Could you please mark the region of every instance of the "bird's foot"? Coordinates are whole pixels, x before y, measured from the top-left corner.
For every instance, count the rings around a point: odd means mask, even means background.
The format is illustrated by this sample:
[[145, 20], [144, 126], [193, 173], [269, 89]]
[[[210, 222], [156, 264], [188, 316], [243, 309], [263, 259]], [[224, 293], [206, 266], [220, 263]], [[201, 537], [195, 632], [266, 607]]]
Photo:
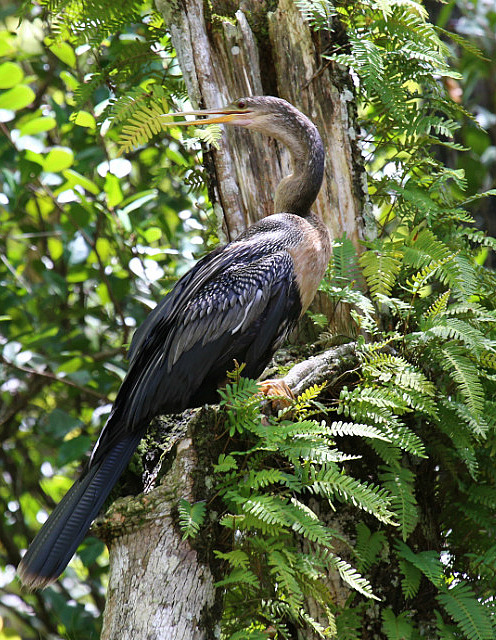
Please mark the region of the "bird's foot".
[[284, 380], [280, 379], [269, 379], [258, 383], [261, 393], [269, 398], [272, 410], [276, 411], [288, 408], [294, 399], [294, 394]]

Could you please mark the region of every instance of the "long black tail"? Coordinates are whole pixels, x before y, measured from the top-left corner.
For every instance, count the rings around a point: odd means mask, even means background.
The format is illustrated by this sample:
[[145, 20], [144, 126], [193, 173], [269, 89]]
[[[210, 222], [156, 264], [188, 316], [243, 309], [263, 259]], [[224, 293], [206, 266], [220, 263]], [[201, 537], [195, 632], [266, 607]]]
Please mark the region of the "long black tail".
[[65, 568], [86, 534], [91, 524], [128, 463], [140, 440], [142, 432], [122, 434], [122, 437], [99, 459], [95, 460], [74, 484], [54, 510], [29, 547], [18, 568], [18, 574], [24, 585], [31, 589], [43, 588], [56, 579]]

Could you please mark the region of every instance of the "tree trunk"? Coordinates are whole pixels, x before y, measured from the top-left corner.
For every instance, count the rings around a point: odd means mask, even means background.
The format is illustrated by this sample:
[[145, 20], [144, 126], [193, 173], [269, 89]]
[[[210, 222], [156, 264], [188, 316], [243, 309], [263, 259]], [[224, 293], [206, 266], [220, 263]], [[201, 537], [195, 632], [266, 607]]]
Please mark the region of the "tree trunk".
[[[324, 142], [327, 160], [324, 183], [314, 208], [328, 226], [334, 239], [346, 234], [357, 246], [363, 235], [362, 202], [364, 198], [358, 150], [355, 145], [353, 90], [349, 77], [323, 61], [320, 55], [326, 43], [310, 31], [292, 0], [280, 0], [275, 11], [267, 11], [273, 3], [248, 0], [242, 2], [211, 2], [211, 13], [205, 13], [209, 5], [202, 0], [155, 0], [169, 27], [193, 105], [208, 108], [222, 106], [236, 98], [249, 95], [272, 94], [286, 99], [308, 115], [319, 128]], [[204, 464], [206, 452], [195, 436], [178, 449], [175, 461], [153, 498], [141, 497], [137, 503], [147, 509], [122, 525], [119, 509], [105, 519], [105, 531], [111, 540], [109, 591], [102, 638], [166, 638], [170, 640], [217, 637], [221, 608], [216, 598], [213, 577], [217, 570], [210, 553], [199, 553], [183, 540], [175, 525], [178, 499], [185, 497], [189, 502], [206, 498], [194, 486], [193, 477], [210, 475]], [[210, 175], [210, 196], [227, 241], [233, 239], [251, 223], [273, 212], [273, 196], [280, 179], [291, 172], [288, 152], [275, 141], [236, 127], [225, 127], [219, 151], [208, 151], [205, 159]]]
[[[326, 66], [320, 56], [324, 45], [304, 22], [293, 0], [280, 0], [276, 11], [269, 12], [267, 7], [272, 3], [248, 0], [242, 2], [212, 2], [212, 14], [206, 17], [204, 10], [207, 5], [201, 0], [156, 0], [156, 5], [169, 26], [192, 103], [203, 108], [220, 107], [239, 97], [251, 95], [277, 95], [289, 101], [311, 118], [321, 133], [326, 151], [326, 169], [324, 182], [314, 209], [328, 225], [334, 239], [345, 234], [357, 244], [362, 235], [362, 176], [354, 143], [353, 115], [354, 111], [352, 84], [348, 75]], [[215, 204], [223, 220], [226, 236], [230, 240], [255, 221], [273, 212], [273, 197], [280, 179], [291, 172], [288, 151], [275, 141], [236, 127], [225, 127], [219, 151], [212, 151], [211, 187]], [[223, 10], [229, 19], [214, 14]]]
[[[176, 423], [172, 437], [169, 419], [157, 419], [152, 435], [161, 448], [166, 440], [167, 451], [153, 456], [151, 490], [134, 497], [126, 497], [114, 502], [104, 517], [98, 520], [94, 528], [96, 535], [106, 541], [111, 551], [109, 579], [101, 640], [134, 640], [141, 637], [150, 640], [209, 640], [218, 637], [218, 622], [220, 615], [220, 594], [216, 592], [214, 585], [218, 568], [212, 556], [212, 545], [216, 538], [204, 528], [201, 538], [191, 543], [183, 538], [178, 523], [178, 504], [182, 498], [192, 504], [202, 498], [212, 502], [210, 477], [213, 462], [219, 454], [212, 445], [213, 418], [216, 412], [200, 410], [196, 412], [186, 411]], [[163, 477], [159, 478], [162, 467], [169, 467]]]

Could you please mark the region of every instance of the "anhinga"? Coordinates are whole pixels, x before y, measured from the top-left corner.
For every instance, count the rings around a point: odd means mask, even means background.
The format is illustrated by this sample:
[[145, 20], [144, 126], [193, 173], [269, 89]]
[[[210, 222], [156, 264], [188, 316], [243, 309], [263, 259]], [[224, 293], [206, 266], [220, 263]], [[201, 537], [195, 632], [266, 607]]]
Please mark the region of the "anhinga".
[[124, 469], [153, 417], [217, 401], [217, 389], [226, 381], [226, 372], [233, 369], [234, 361], [245, 364], [243, 375], [256, 379], [312, 301], [330, 258], [331, 246], [328, 230], [320, 219], [309, 211], [321, 187], [324, 165], [323, 145], [317, 129], [310, 120], [286, 101], [273, 97], [247, 97], [236, 101], [225, 108], [176, 114], [212, 116], [203, 120], [174, 122], [170, 125], [221, 123], [242, 126], [278, 139], [288, 147], [292, 157], [293, 173], [282, 180], [276, 190], [273, 214], [257, 222], [235, 240], [203, 257], [156, 307], [134, 335], [129, 352], [130, 366], [105, 425], [85, 469], [42, 527], [23, 558], [18, 570], [22, 583], [31, 588], [44, 587], [57, 578], [67, 565]]

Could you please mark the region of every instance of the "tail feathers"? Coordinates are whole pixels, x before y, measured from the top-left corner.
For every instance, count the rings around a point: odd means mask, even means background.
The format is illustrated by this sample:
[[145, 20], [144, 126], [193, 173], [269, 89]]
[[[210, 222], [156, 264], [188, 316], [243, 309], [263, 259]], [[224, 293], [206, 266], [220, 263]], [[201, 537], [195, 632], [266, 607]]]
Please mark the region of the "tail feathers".
[[28, 589], [44, 588], [54, 581], [66, 567], [120, 476], [128, 463], [141, 438], [142, 433], [129, 433], [117, 442], [110, 451], [90, 466], [74, 484], [54, 510], [29, 547], [18, 568], [18, 574], [21, 581]]

